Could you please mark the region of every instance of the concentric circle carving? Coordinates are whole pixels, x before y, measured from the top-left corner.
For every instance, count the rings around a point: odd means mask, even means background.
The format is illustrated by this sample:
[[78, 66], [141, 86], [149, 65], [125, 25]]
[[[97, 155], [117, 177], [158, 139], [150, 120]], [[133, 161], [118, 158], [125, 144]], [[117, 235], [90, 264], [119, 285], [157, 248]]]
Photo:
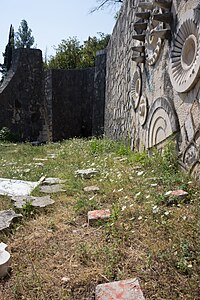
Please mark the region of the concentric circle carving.
[[166, 98], [157, 98], [159, 99], [155, 100], [149, 111], [146, 129], [147, 127], [147, 148], [150, 148], [156, 145], [157, 145], [169, 137], [169, 136], [178, 131], [179, 126], [178, 124], [178, 120], [173, 106], [172, 105], [171, 101]]
[[142, 83], [141, 72], [139, 67], [137, 67], [133, 75], [131, 83], [131, 96], [134, 108], [136, 109], [138, 106], [140, 99], [142, 87]]
[[192, 16], [189, 18], [187, 18], [182, 22], [177, 30], [177, 33], [174, 40], [171, 53], [170, 76], [171, 81], [174, 88], [177, 92], [186, 92], [190, 90], [195, 84], [199, 77], [200, 71], [200, 30], [199, 25], [196, 24]]
[[143, 125], [145, 124], [147, 118], [148, 108], [148, 102], [146, 96], [142, 95], [140, 101], [138, 109], [139, 119], [140, 124]]
[[151, 18], [149, 20], [148, 26], [146, 31], [145, 44], [145, 52], [146, 62], [150, 65], [154, 65], [158, 59], [161, 49], [162, 44], [162, 40], [160, 37], [152, 35], [152, 32], [155, 30], [159, 30], [163, 29], [163, 23], [159, 21], [154, 20], [153, 18], [153, 14], [162, 13], [162, 10], [157, 8], [156, 7], [153, 11]]

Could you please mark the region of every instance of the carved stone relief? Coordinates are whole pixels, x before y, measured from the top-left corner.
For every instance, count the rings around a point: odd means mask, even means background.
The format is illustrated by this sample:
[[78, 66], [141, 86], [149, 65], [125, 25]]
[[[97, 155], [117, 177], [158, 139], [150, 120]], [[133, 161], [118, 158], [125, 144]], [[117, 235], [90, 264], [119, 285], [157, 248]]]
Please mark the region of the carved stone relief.
[[154, 0], [155, 1], [146, 2], [144, 1], [138, 2], [138, 9], [135, 15], [138, 19], [134, 24], [134, 29], [137, 33], [132, 38], [140, 42], [140, 44], [133, 47], [132, 46], [132, 50], [140, 54], [139, 56], [133, 56], [132, 60], [138, 63], [144, 63], [146, 62], [150, 65], [154, 65], [158, 59], [161, 51], [162, 43], [164, 39], [168, 39], [171, 35], [171, 31], [168, 24], [170, 24], [172, 19], [172, 13], [170, 12], [172, 1]]
[[136, 67], [136, 69], [133, 75], [131, 83], [131, 96], [133, 104], [133, 108], [134, 106], [135, 110], [138, 106], [140, 99], [142, 87], [142, 83], [141, 72], [139, 67]]
[[181, 21], [176, 31], [172, 47], [171, 55], [170, 72], [170, 78], [173, 86], [176, 91], [181, 93], [189, 91], [195, 84], [199, 78], [200, 74], [200, 31], [199, 24], [195, 23], [193, 10], [191, 10], [183, 16]]
[[[152, 15], [149, 20], [149, 23], [146, 31], [145, 44], [145, 54], [146, 62], [150, 65], [154, 65], [157, 60], [159, 56], [162, 44], [162, 40], [159, 36], [153, 35], [152, 34], [153, 31], [163, 29], [163, 23], [156, 20], [155, 21]], [[153, 11], [153, 14], [162, 13], [162, 10], [160, 9], [155, 8]]]
[[140, 101], [138, 111], [139, 117], [139, 121], [141, 125], [144, 125], [146, 121], [147, 117], [148, 109], [148, 104], [147, 97], [143, 95], [142, 94]]
[[187, 168], [191, 168], [194, 164], [199, 158], [199, 155], [198, 150], [195, 144], [194, 143], [190, 143], [186, 149], [183, 156], [183, 161], [185, 165]]
[[196, 164], [194, 164], [192, 170], [191, 168], [191, 173], [192, 175], [196, 180], [200, 180], [200, 162], [196, 162]]
[[156, 145], [157, 145], [163, 141], [168, 137], [174, 133], [178, 131], [179, 127], [177, 118], [176, 113], [171, 103], [171, 101], [166, 98], [161, 97], [157, 99], [156, 99], [150, 108], [147, 121], [147, 127], [146, 125], [147, 131], [146, 148], [150, 148]]

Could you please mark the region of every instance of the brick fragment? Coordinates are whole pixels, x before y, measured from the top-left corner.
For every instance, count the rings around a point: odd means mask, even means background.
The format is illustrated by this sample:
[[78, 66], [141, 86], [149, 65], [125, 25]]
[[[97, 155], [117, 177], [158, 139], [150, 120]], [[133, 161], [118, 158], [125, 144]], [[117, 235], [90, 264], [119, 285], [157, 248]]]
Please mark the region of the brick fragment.
[[95, 222], [99, 220], [108, 219], [110, 217], [111, 213], [109, 209], [105, 209], [107, 210], [99, 210], [89, 211], [88, 214], [88, 224], [91, 225], [95, 223]]
[[139, 282], [137, 278], [126, 280], [125, 280], [107, 283], [98, 285], [96, 288], [96, 300], [145, 300], [144, 296], [141, 289]]

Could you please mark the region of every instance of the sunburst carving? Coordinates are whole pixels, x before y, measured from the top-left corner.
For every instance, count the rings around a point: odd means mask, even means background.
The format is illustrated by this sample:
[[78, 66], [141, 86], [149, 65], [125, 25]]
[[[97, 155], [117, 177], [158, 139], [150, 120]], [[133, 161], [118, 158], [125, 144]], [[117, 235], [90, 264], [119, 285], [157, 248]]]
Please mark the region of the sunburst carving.
[[200, 32], [199, 25], [196, 24], [192, 16], [182, 22], [177, 31], [172, 48], [171, 54], [170, 75], [171, 81], [174, 88], [178, 92], [186, 92], [190, 90], [195, 84], [199, 77], [200, 73]]

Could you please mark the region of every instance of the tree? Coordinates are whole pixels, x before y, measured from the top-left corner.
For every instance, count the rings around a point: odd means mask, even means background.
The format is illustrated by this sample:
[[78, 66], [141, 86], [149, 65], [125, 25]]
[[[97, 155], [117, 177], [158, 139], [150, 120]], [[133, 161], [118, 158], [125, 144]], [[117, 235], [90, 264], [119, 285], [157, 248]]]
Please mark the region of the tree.
[[96, 51], [103, 49], [107, 46], [110, 37], [111, 36], [107, 34], [99, 33], [100, 37], [90, 37], [81, 45], [76, 37], [71, 38], [71, 37], [66, 40], [62, 40], [56, 49], [56, 55], [51, 57], [47, 65], [47, 68], [60, 69], [69, 69], [82, 68], [93, 67], [95, 64]]
[[15, 35], [15, 44], [16, 48], [31, 48], [33, 46], [34, 42], [34, 37], [30, 34], [32, 34], [32, 30], [28, 27], [28, 24], [26, 20], [22, 20], [18, 29], [18, 31]]
[[10, 27], [9, 34], [8, 43], [5, 48], [5, 52], [3, 54], [4, 59], [4, 63], [0, 65], [1, 70], [0, 71], [2, 74], [2, 80], [3, 80], [11, 66], [12, 60], [12, 56], [14, 48], [14, 29], [12, 25], [12, 23]]
[[76, 67], [80, 65], [80, 56], [81, 48], [80, 43], [77, 39], [76, 37], [70, 37], [66, 40], [62, 40], [61, 42], [56, 49], [56, 55], [51, 57], [48, 63], [48, 68], [59, 69], [69, 69], [78, 68]]
[[81, 52], [81, 64], [80, 66], [81, 68], [92, 67], [95, 65], [96, 52], [100, 50], [105, 49], [109, 41], [110, 37], [110, 34], [98, 33], [100, 37], [89, 37], [88, 40], [84, 41], [84, 43]]
[[119, 4], [120, 6], [123, 2], [123, 0], [96, 0], [97, 4], [98, 5], [93, 8], [93, 10], [92, 8], [90, 12], [93, 13], [96, 11], [103, 9], [106, 7], [108, 8], [109, 7], [118, 7]]

